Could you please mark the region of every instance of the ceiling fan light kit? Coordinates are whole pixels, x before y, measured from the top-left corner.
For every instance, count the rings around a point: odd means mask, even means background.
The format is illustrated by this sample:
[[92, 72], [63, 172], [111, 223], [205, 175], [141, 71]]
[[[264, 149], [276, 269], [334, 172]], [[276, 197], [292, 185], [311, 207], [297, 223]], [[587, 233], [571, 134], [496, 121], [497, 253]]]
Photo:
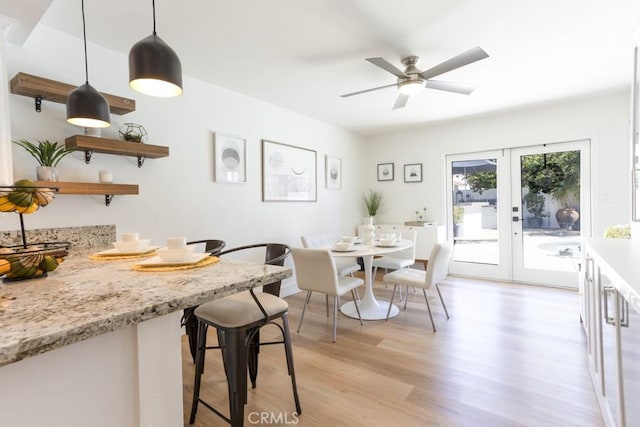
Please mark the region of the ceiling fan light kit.
[[82, 14], [85, 68], [85, 83], [72, 91], [68, 94], [66, 104], [67, 122], [79, 126], [90, 128], [102, 128], [110, 126], [110, 111], [108, 102], [105, 97], [89, 84], [88, 77], [88, 63], [86, 33], [86, 25], [84, 9], [84, 0], [81, 3]]
[[175, 51], [156, 34], [155, 1], [152, 0], [153, 18], [153, 34], [134, 44], [129, 53], [129, 75], [130, 87], [139, 92], [149, 95], [161, 97], [171, 97], [181, 95], [183, 91], [182, 86], [182, 70], [179, 58]]
[[474, 47], [427, 70], [421, 71], [416, 65], [419, 59], [416, 55], [403, 58], [402, 63], [406, 69], [402, 71], [381, 57], [367, 58], [368, 61], [397, 77], [397, 83], [359, 91], [342, 95], [340, 97], [348, 97], [382, 89], [392, 87], [397, 87], [399, 94], [393, 109], [403, 108], [411, 95], [415, 95], [424, 88], [433, 89], [468, 95], [473, 92], [474, 88], [463, 84], [430, 80], [432, 78], [488, 57], [487, 53], [479, 47]]

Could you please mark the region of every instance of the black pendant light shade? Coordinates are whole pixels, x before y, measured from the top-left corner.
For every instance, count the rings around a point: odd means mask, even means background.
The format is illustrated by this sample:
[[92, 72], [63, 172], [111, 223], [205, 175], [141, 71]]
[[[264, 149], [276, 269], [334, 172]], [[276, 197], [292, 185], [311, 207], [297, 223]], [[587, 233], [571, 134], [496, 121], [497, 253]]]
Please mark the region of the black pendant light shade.
[[109, 104], [105, 97], [88, 83], [86, 83], [71, 91], [68, 95], [66, 104], [67, 116], [67, 122], [82, 127], [88, 127], [101, 128], [110, 126], [110, 117]]
[[78, 126], [96, 128], [102, 128], [110, 126], [110, 108], [108, 102], [105, 97], [89, 84], [88, 73], [87, 43], [86, 38], [86, 26], [84, 10], [84, 0], [81, 1], [82, 13], [85, 67], [85, 83], [72, 91], [68, 94], [66, 103], [67, 117], [67, 122]]
[[131, 88], [144, 94], [161, 97], [170, 97], [182, 94], [182, 70], [180, 61], [175, 51], [160, 38], [155, 32], [136, 43], [129, 52], [129, 79]]

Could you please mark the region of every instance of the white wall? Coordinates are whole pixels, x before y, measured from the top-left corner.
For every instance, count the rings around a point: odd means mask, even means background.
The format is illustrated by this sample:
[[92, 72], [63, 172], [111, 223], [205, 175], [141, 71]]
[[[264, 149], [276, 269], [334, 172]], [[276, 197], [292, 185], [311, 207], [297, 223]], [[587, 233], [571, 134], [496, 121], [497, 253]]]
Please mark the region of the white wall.
[[[630, 91], [623, 90], [614, 93], [594, 95], [590, 97], [563, 101], [505, 113], [386, 134], [372, 138], [368, 150], [368, 159], [372, 172], [367, 175], [369, 186], [381, 189], [385, 194], [385, 210], [378, 216], [377, 223], [401, 222], [415, 219], [415, 211], [427, 207], [427, 219], [444, 223], [444, 158], [446, 154], [468, 152], [585, 139], [592, 139], [592, 208], [593, 236], [600, 236], [608, 225], [630, 222], [630, 156]], [[423, 163], [423, 183], [403, 183], [403, 165], [408, 163]], [[377, 182], [374, 170], [376, 163], [394, 162], [396, 171], [394, 182]]]
[[[136, 99], [136, 112], [121, 116], [112, 115], [112, 126], [101, 134], [117, 138], [117, 130], [125, 122], [141, 123], [149, 133], [149, 144], [170, 146], [170, 157], [161, 159], [148, 159], [142, 168], [137, 168], [135, 158], [95, 153], [90, 165], [84, 163], [83, 152], [74, 153], [60, 162], [60, 181], [97, 182], [99, 169], [112, 170], [115, 183], [140, 184], [140, 196], [115, 196], [110, 207], [105, 207], [102, 196], [58, 196], [52, 204], [25, 218], [27, 228], [56, 227], [99, 224], [116, 224], [118, 234], [134, 230], [160, 244], [168, 236], [183, 235], [189, 239], [204, 238], [223, 238], [229, 247], [252, 242], [275, 241], [300, 246], [299, 236], [308, 232], [326, 231], [335, 235], [353, 234], [365, 211], [361, 196], [364, 185], [364, 138], [299, 114], [184, 76], [184, 95], [170, 99], [153, 98], [136, 93], [128, 87], [128, 60], [126, 55], [89, 44], [89, 82], [101, 91]], [[261, 138], [317, 150], [317, 203], [265, 203], [261, 201]], [[78, 85], [84, 82], [82, 41], [39, 24], [23, 46], [7, 45], [8, 78], [23, 72]], [[47, 139], [61, 142], [70, 135], [82, 133], [82, 129], [65, 123], [65, 105], [44, 101], [41, 114], [34, 112], [34, 99], [12, 94], [10, 98], [12, 139]], [[247, 139], [247, 184], [221, 184], [213, 182], [213, 131], [234, 134]], [[326, 190], [324, 182], [324, 158], [326, 154], [342, 158], [343, 177], [342, 190]], [[14, 178], [35, 178], [36, 163], [24, 150], [13, 145]], [[18, 229], [18, 217], [13, 214], [0, 215], [0, 230]]]

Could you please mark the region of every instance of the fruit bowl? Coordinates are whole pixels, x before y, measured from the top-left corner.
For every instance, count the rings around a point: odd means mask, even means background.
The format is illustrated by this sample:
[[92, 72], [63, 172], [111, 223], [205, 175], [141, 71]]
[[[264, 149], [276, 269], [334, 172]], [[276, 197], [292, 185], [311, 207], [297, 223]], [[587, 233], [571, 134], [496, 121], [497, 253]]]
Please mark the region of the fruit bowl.
[[63, 242], [45, 242], [41, 243], [4, 247], [0, 247], [0, 276], [6, 275], [4, 281], [11, 281], [31, 279], [46, 276], [47, 272], [55, 270], [68, 254], [68, 249], [71, 243]]

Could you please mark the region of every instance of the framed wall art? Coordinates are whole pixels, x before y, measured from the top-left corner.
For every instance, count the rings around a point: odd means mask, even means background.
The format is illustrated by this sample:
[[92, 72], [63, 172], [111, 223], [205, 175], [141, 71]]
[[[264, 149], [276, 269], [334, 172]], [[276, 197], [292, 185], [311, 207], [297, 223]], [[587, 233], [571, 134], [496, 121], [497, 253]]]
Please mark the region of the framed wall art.
[[404, 164], [404, 183], [422, 182], [422, 163], [416, 164]]
[[315, 202], [317, 185], [316, 180], [317, 173], [316, 169], [317, 159], [316, 151], [262, 139], [262, 160], [263, 182], [262, 201], [302, 201]]
[[340, 189], [341, 187], [342, 176], [341, 169], [341, 159], [336, 157], [328, 156], [328, 154], [325, 158], [325, 166], [326, 188], [329, 189]]
[[394, 163], [381, 163], [377, 165], [377, 177], [378, 181], [394, 181]]
[[246, 141], [241, 138], [229, 135], [218, 133], [214, 133], [214, 181], [222, 183], [246, 183]]

